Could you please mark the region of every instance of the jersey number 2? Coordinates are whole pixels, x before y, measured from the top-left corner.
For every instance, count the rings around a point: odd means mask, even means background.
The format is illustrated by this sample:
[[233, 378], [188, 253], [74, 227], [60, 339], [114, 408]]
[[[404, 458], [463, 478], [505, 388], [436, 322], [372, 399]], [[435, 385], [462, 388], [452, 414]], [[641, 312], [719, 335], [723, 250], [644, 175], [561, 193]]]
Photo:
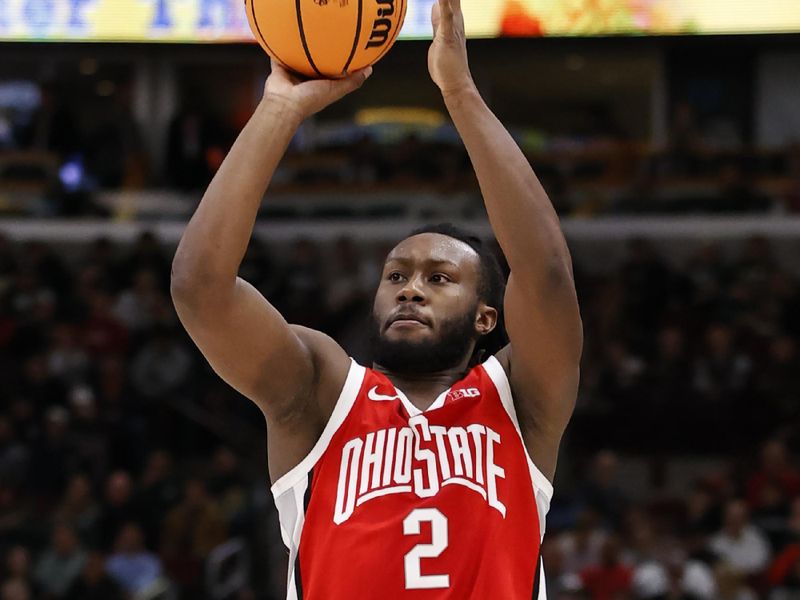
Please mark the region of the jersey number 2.
[[413, 510], [404, 520], [403, 525], [404, 535], [419, 535], [421, 530], [420, 526], [422, 522], [431, 522], [431, 544], [418, 544], [407, 553], [404, 558], [405, 582], [406, 589], [435, 589], [448, 588], [450, 584], [448, 574], [428, 575], [421, 574], [421, 558], [437, 558], [448, 547], [448, 519], [436, 508], [421, 508]]

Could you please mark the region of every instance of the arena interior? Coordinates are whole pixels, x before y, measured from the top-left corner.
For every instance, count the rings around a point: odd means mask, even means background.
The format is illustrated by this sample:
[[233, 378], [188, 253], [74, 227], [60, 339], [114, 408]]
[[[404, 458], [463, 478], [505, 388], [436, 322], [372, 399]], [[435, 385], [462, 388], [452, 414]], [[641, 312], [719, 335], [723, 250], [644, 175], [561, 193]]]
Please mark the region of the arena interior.
[[[790, 31], [612, 35], [591, 29], [552, 36], [483, 38], [469, 41], [471, 69], [482, 94], [528, 156], [562, 220], [572, 253], [585, 338], [578, 408], [564, 438], [542, 552], [550, 600], [788, 600], [800, 598], [800, 37]], [[0, 600], [272, 600], [285, 597], [287, 559], [269, 489], [263, 416], [215, 375], [181, 327], [170, 297], [170, 265], [180, 235], [222, 159], [259, 100], [269, 68], [266, 55], [252, 41], [183, 41], [90, 41], [90, 33], [48, 39], [46, 31], [13, 27], [29, 17], [20, 3], [0, 4], [0, 160]], [[472, 167], [426, 70], [427, 40], [399, 40], [363, 88], [302, 125], [267, 194], [241, 273], [291, 321], [331, 334], [358, 361], [370, 360], [365, 332], [383, 258], [395, 242], [423, 223], [452, 222], [491, 237]]]

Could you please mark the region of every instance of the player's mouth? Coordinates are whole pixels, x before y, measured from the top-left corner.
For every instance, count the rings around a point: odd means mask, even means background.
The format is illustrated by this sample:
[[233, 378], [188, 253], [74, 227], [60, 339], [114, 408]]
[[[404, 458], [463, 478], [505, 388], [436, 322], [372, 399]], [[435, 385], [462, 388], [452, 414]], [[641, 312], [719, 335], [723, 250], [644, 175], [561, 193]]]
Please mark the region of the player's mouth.
[[387, 327], [387, 329], [393, 328], [404, 329], [426, 328], [430, 326], [429, 322], [417, 314], [409, 313], [400, 313], [391, 318]]

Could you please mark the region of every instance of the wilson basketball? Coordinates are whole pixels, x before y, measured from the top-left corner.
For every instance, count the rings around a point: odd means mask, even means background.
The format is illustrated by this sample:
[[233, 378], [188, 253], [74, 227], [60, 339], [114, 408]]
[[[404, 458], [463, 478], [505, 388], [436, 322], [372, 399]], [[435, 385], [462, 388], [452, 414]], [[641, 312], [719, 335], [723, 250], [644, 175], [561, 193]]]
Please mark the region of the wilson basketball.
[[245, 0], [247, 15], [253, 33], [264, 50], [272, 57], [292, 70], [309, 77], [337, 78], [375, 63], [383, 57], [396, 40], [404, 20], [408, 0]]

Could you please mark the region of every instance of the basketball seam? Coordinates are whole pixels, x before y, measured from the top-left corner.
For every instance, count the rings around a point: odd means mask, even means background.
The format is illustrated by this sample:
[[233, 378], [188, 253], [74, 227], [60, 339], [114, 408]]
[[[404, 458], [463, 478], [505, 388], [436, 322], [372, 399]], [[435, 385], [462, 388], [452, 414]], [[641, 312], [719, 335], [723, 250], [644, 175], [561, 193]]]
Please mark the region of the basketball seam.
[[[388, 42], [386, 46], [381, 52], [378, 56], [373, 62], [377, 62], [383, 58], [383, 57], [389, 50], [393, 45], [399, 34], [403, 24], [404, 18], [398, 25], [395, 29], [392, 39]], [[398, 14], [398, 18], [404, 16], [405, 7], [406, 5], [405, 0], [400, 0], [401, 4], [401, 8]]]
[[315, 64], [312, 58], [307, 42], [304, 30], [301, 13], [301, 0], [296, 0], [295, 3], [298, 26], [302, 45], [308, 61], [313, 70], [321, 77], [324, 77]]
[[363, 0], [359, 0], [358, 3], [357, 20], [355, 36], [350, 54], [346, 62], [342, 72], [346, 73], [354, 57], [357, 50], [362, 26], [362, 22]]
[[266, 41], [265, 37], [261, 31], [256, 14], [254, 2], [253, 0], [249, 2], [254, 24], [256, 28], [258, 35], [270, 54], [271, 53], [274, 58], [283, 64], [287, 64], [279, 58], [277, 54], [270, 46]]

